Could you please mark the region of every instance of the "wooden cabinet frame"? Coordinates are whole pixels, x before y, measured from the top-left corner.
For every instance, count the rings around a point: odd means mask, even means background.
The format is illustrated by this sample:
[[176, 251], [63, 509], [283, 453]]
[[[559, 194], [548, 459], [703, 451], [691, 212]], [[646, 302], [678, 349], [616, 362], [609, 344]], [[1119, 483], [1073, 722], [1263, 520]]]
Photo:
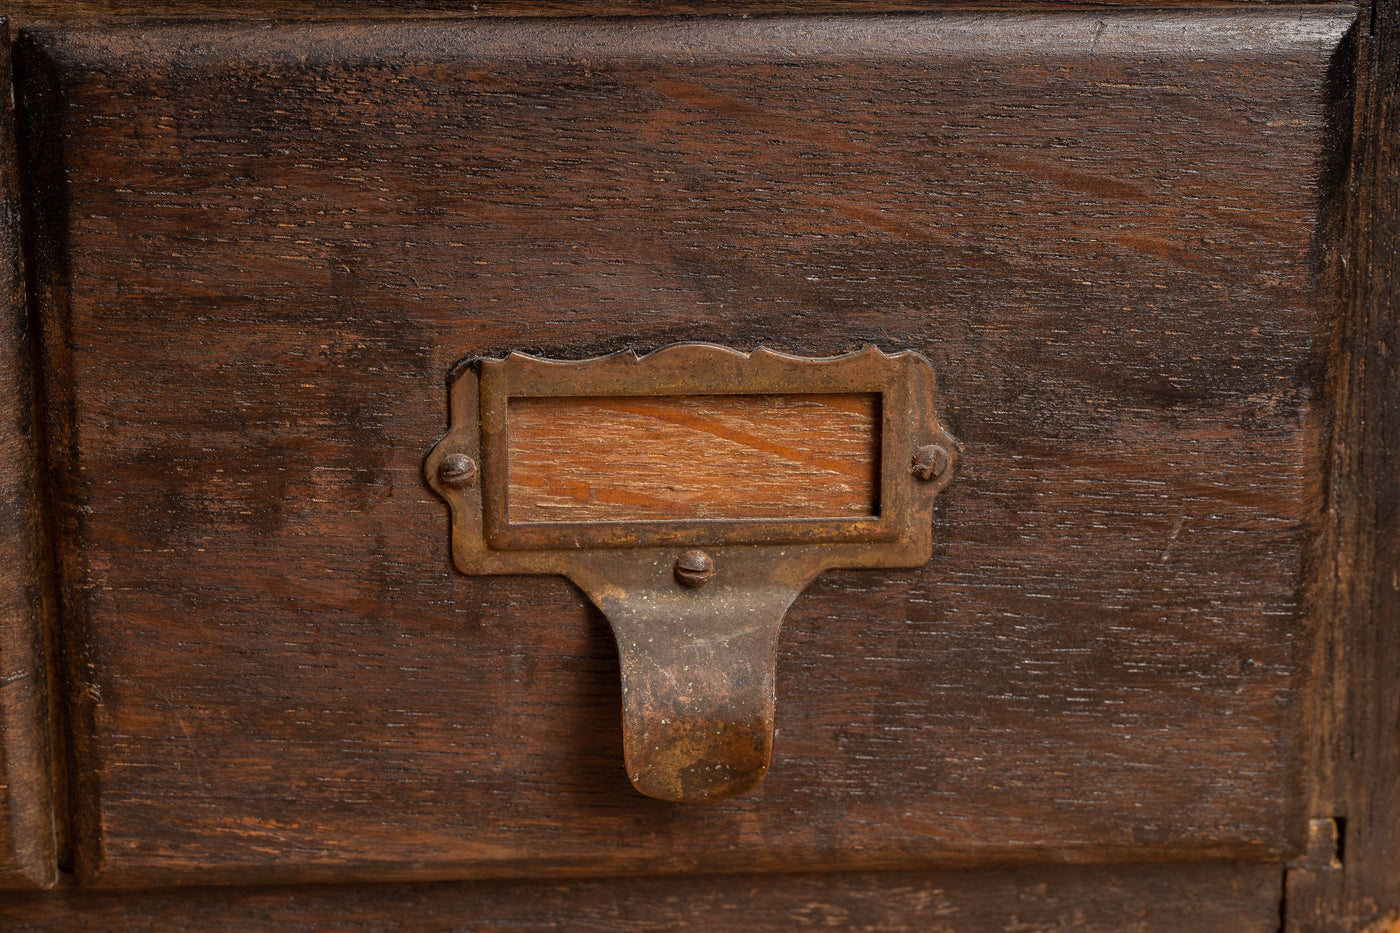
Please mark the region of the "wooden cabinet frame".
[[[1354, 107], [1344, 209], [1323, 232], [1322, 261], [1333, 260], [1348, 309], [1332, 362], [1336, 403], [1327, 480], [1328, 521], [1315, 556], [1320, 603], [1330, 606], [1317, 646], [1308, 738], [1316, 764], [1310, 799], [1315, 833], [1307, 856], [1285, 865], [1211, 862], [835, 873], [830, 875], [743, 875], [572, 881], [520, 881], [105, 892], [83, 891], [68, 874], [67, 738], [79, 732], [49, 700], [66, 689], [52, 662], [61, 650], [41, 507], [46, 487], [35, 452], [45, 441], [34, 417], [33, 336], [25, 311], [25, 234], [12, 110], [0, 115], [0, 133], [7, 142], [0, 164], [0, 370], [4, 424], [0, 428], [0, 572], [6, 576], [0, 610], [0, 887], [0, 914], [22, 930], [202, 928], [237, 929], [276, 923], [303, 929], [338, 923], [354, 928], [435, 929], [452, 921], [464, 929], [520, 929], [583, 920], [657, 930], [688, 922], [696, 929], [725, 929], [740, 915], [756, 927], [783, 929], [802, 923], [937, 930], [930, 918], [953, 917], [947, 929], [1054, 928], [1176, 930], [1190, 923], [1203, 929], [1389, 933], [1400, 930], [1400, 641], [1400, 134], [1400, 1], [1378, 0], [1359, 17], [1351, 73], [1337, 75], [1340, 85], [1354, 83]], [[932, 3], [650, 3], [616, 1], [587, 10], [618, 14], [929, 9]], [[157, 11], [175, 16], [368, 18], [384, 12], [379, 6], [346, 1], [329, 8], [308, 1], [276, 6], [169, 2]], [[96, 3], [9, 3], [10, 31], [36, 23], [141, 18], [152, 6], [115, 1]], [[508, 0], [479, 4], [479, 14], [557, 14], [565, 5]], [[457, 13], [448, 4], [400, 11], [401, 15]]]

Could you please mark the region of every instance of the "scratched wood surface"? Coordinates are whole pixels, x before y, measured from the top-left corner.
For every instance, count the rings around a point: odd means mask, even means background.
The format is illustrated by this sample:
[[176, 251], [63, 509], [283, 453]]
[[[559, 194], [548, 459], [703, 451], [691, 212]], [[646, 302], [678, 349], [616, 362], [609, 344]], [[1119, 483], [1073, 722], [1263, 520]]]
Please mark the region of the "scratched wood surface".
[[1336, 817], [1341, 834], [1337, 861], [1310, 860], [1289, 870], [1283, 929], [1289, 933], [1395, 933], [1400, 930], [1400, 737], [1400, 505], [1400, 325], [1400, 140], [1394, 130], [1400, 123], [1400, 3], [1381, 2], [1358, 56], [1362, 79], [1358, 89], [1349, 217], [1339, 244], [1348, 251], [1349, 314], [1339, 346], [1337, 408], [1332, 475], [1333, 491], [1327, 542], [1327, 624], [1319, 648], [1320, 709], [1311, 730], [1322, 749], [1321, 772], [1312, 806], [1316, 817]]
[[170, 889], [148, 892], [96, 892], [70, 888], [54, 893], [9, 898], [4, 904], [7, 933], [51, 933], [75, 929], [90, 933], [158, 933], [162, 931], [286, 931], [363, 930], [378, 933], [518, 933], [549, 930], [652, 931], [786, 931], [816, 928], [875, 933], [1005, 933], [1009, 931], [1075, 931], [1081, 933], [1276, 933], [1281, 873], [1273, 866], [1206, 863], [1156, 866], [1060, 867], [979, 872], [909, 872], [620, 879], [595, 881], [281, 887], [246, 889]]
[[[363, 22], [374, 19], [416, 17], [507, 17], [613, 16], [638, 17], [705, 15], [769, 15], [777, 13], [816, 15], [835, 13], [911, 13], [942, 8], [980, 6], [990, 9], [1110, 6], [1099, 0], [1026, 0], [1012, 5], [1002, 0], [470, 0], [414, 0], [410, 3], [402, 0], [9, 0], [5, 7], [13, 29], [34, 24], [216, 18], [270, 22], [345, 19]], [[1198, 0], [1124, 0], [1112, 5], [1154, 7], [1199, 6]], [[1242, 0], [1258, 4], [1282, 5], [1282, 0]]]
[[881, 424], [878, 394], [807, 395], [648, 397], [644, 398], [526, 398], [510, 400], [507, 427], [507, 508], [510, 522], [845, 518], [878, 515]]
[[56, 872], [49, 761], [45, 634], [43, 620], [34, 399], [31, 383], [28, 330], [25, 308], [19, 204], [20, 182], [16, 158], [9, 44], [0, 44], [0, 888], [41, 886], [53, 882]]
[[[478, 23], [33, 30], [19, 46], [40, 304], [46, 327], [75, 760], [74, 829], [80, 878], [110, 884], [908, 866], [1042, 860], [1279, 859], [1299, 849], [1305, 823], [1299, 721], [1311, 623], [1305, 552], [1318, 527], [1333, 305], [1313, 238], [1337, 194], [1346, 76], [1331, 65], [1352, 17], [1342, 10], [1306, 10], [576, 23]], [[775, 767], [756, 794], [702, 809], [638, 798], [621, 772], [617, 660], [603, 619], [569, 583], [548, 577], [464, 578], [450, 568], [445, 509], [421, 481], [422, 456], [446, 427], [445, 376], [460, 357], [516, 349], [565, 358], [684, 340], [828, 355], [868, 344], [924, 351], [939, 374], [942, 416], [966, 447], [961, 471], [935, 513], [937, 552], [926, 569], [826, 574], [792, 606], [780, 646]]]

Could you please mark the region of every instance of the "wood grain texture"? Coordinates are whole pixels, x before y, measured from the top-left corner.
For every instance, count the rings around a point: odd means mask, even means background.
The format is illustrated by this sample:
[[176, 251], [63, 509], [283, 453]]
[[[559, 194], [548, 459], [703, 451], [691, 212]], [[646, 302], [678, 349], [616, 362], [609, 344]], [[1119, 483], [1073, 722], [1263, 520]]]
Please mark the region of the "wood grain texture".
[[580, 930], [638, 933], [649, 931], [785, 931], [817, 928], [876, 933], [1004, 933], [1009, 930], [1121, 933], [1275, 933], [1281, 873], [1273, 866], [1204, 863], [1197, 865], [1044, 868], [1015, 871], [920, 873], [911, 872], [622, 879], [599, 881], [235, 889], [205, 889], [101, 893], [74, 889], [7, 899], [2, 904], [10, 933], [81, 930], [85, 933], [156, 933], [194, 929], [209, 933], [256, 930], [415, 933]]
[[[1305, 820], [1298, 741], [1310, 624], [1303, 556], [1318, 527], [1333, 303], [1320, 298], [1313, 238], [1331, 193], [1328, 70], [1351, 16], [1309, 11], [544, 23], [318, 25], [278, 31], [237, 25], [27, 32], [21, 62], [51, 391], [73, 709], [79, 874], [104, 884], [917, 866], [1011, 861], [1286, 857], [1300, 848]], [[935, 559], [920, 572], [831, 572], [796, 600], [780, 644], [775, 768], [755, 794], [700, 810], [639, 799], [621, 773], [616, 658], [602, 618], [570, 584], [549, 578], [463, 578], [450, 568], [445, 509], [421, 481], [421, 457], [445, 428], [445, 375], [461, 357], [518, 349], [565, 358], [691, 340], [825, 356], [871, 344], [924, 351], [939, 375], [942, 415], [967, 448], [959, 476], [938, 501]]]
[[[40, 24], [132, 22], [179, 19], [217, 19], [289, 23], [308, 20], [347, 20], [363, 22], [379, 19], [521, 17], [629, 17], [802, 14], [819, 15], [846, 13], [914, 13], [945, 8], [985, 7], [990, 10], [1004, 10], [1013, 5], [1001, 0], [415, 0], [409, 3], [398, 0], [140, 0], [9, 0], [5, 8], [14, 29]], [[1026, 0], [1014, 6], [1037, 8], [1107, 7], [1101, 0]], [[1144, 6], [1148, 7], [1199, 6], [1197, 0], [1122, 0], [1113, 6]], [[1249, 3], [1283, 5], [1282, 0], [1242, 0]]]
[[509, 402], [507, 456], [509, 521], [522, 522], [822, 518], [879, 515], [881, 417], [878, 394], [709, 396], [634, 398], [513, 399]]
[[50, 783], [41, 550], [36, 424], [23, 270], [19, 174], [17, 162], [9, 43], [0, 43], [0, 887], [34, 887], [52, 884], [57, 873]]
[[1378, 3], [1372, 32], [1361, 45], [1351, 203], [1346, 236], [1351, 310], [1338, 347], [1340, 381], [1333, 464], [1329, 575], [1330, 620], [1319, 661], [1322, 714], [1315, 729], [1323, 746], [1323, 773], [1313, 807], [1316, 814], [1339, 817], [1344, 829], [1340, 868], [1304, 865], [1288, 872], [1286, 930], [1296, 933], [1392, 933], [1400, 929], [1400, 682], [1400, 471], [1400, 179], [1400, 4]]

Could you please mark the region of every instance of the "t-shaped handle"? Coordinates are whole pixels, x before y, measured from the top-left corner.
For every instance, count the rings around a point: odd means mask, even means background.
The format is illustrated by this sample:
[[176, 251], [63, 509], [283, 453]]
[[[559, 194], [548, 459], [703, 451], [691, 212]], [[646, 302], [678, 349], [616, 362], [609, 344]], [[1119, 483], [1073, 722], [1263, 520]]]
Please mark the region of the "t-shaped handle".
[[617, 641], [622, 670], [624, 743], [628, 775], [641, 793], [670, 801], [699, 801], [734, 796], [756, 786], [768, 769], [773, 741], [775, 648], [784, 613], [808, 582], [824, 569], [840, 567], [913, 567], [931, 557], [933, 499], [952, 478], [958, 447], [934, 417], [934, 379], [926, 359], [909, 351], [887, 355], [873, 348], [836, 358], [802, 359], [760, 348], [749, 355], [707, 344], [682, 344], [640, 358], [631, 352], [582, 361], [547, 360], [520, 354], [470, 361], [455, 372], [451, 385], [451, 428], [425, 459], [427, 481], [451, 506], [453, 561], [463, 573], [559, 573], [572, 578], [607, 616]]

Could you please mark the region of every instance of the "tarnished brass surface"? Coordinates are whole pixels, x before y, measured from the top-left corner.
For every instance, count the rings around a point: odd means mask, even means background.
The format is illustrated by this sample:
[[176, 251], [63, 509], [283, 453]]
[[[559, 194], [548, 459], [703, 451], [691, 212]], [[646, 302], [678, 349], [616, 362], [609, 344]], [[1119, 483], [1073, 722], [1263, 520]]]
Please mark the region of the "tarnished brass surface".
[[[826, 568], [919, 567], [932, 555], [932, 502], [955, 473], [958, 446], [935, 417], [933, 372], [924, 357], [908, 351], [887, 355], [874, 348], [835, 358], [803, 359], [761, 348], [747, 354], [708, 344], [680, 344], [640, 357], [630, 352], [582, 361], [545, 360], [516, 352], [503, 359], [476, 359], [460, 369], [451, 386], [450, 429], [425, 458], [428, 484], [451, 506], [453, 562], [463, 574], [560, 573], [575, 581], [607, 616], [617, 639], [622, 668], [625, 759], [629, 776], [639, 791], [665, 800], [688, 801], [733, 797], [757, 785], [769, 766], [773, 734], [775, 651], [784, 612], [809, 581]], [[876, 393], [880, 394], [879, 505], [877, 516], [792, 519], [597, 522], [510, 522], [507, 502], [509, 401], [522, 398], [659, 397], [664, 396]]]

